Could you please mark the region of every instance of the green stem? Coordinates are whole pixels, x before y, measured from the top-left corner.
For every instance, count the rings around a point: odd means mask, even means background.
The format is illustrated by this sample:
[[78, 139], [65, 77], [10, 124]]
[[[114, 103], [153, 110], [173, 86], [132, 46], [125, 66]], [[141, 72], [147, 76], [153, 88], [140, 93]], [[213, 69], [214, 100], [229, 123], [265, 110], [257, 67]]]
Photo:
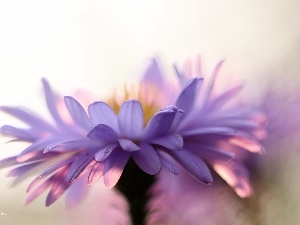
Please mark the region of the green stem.
[[145, 219], [147, 214], [146, 209], [147, 204], [149, 197], [148, 191], [154, 182], [154, 176], [148, 175], [138, 167], [132, 159], [130, 159], [125, 168], [120, 179], [117, 184], [116, 187], [127, 199], [129, 203], [130, 207], [130, 211], [132, 218], [132, 225], [141, 225], [145, 224]]

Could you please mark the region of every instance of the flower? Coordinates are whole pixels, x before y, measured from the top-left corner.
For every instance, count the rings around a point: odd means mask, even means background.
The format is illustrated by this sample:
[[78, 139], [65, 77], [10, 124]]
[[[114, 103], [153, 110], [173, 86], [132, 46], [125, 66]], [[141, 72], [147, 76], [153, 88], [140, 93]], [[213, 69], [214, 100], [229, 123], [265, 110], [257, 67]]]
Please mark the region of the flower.
[[[160, 174], [161, 167], [176, 175], [184, 168], [190, 175], [205, 184], [211, 184], [213, 180], [209, 166], [222, 176], [235, 190], [242, 197], [248, 196], [251, 192], [247, 174], [243, 165], [234, 155], [244, 150], [257, 153], [262, 151], [258, 135], [263, 129], [263, 122], [257, 119], [256, 113], [242, 105], [230, 102], [241, 89], [241, 86], [234, 87], [219, 95], [213, 95], [213, 88], [217, 75], [222, 63], [218, 63], [211, 77], [203, 91], [204, 78], [188, 76], [176, 69], [180, 84], [179, 88], [173, 87], [166, 82], [159, 68], [158, 64], [155, 59], [148, 69], [140, 85], [142, 89], [136, 99], [129, 99], [130, 94], [125, 93], [125, 97], [121, 102], [113, 100], [111, 105], [101, 101], [94, 102], [89, 105], [86, 111], [79, 102], [70, 96], [64, 97], [64, 106], [69, 114], [66, 118], [58, 104], [58, 99], [53, 93], [47, 81], [43, 79], [46, 100], [49, 111], [53, 119], [53, 124], [23, 108], [2, 106], [1, 110], [19, 119], [29, 126], [29, 129], [18, 128], [5, 124], [1, 129], [1, 133], [11, 136], [16, 141], [24, 141], [32, 144], [16, 156], [2, 160], [1, 164], [12, 164], [17, 167], [10, 171], [9, 175], [17, 177], [26, 174], [28, 170], [42, 164], [51, 164], [30, 183], [28, 190], [29, 194], [25, 202], [29, 203], [49, 187], [50, 189], [46, 201], [47, 207], [55, 201], [67, 190], [84, 179], [90, 186], [103, 177], [105, 185], [109, 188], [114, 187], [118, 182], [129, 160], [132, 159], [139, 168], [146, 173], [152, 175]], [[79, 188], [77, 196], [82, 196], [86, 188]], [[155, 100], [158, 93], [161, 100]], [[160, 109], [153, 114], [154, 109]]]
[[143, 109], [140, 103], [135, 100], [127, 100], [120, 106], [118, 116], [111, 107], [104, 102], [94, 102], [88, 106], [88, 115], [81, 105], [72, 97], [68, 96], [64, 98], [65, 105], [70, 115], [71, 122], [67, 123], [59, 111], [55, 97], [47, 81], [43, 79], [46, 101], [55, 124], [50, 124], [40, 117], [22, 108], [2, 106], [1, 110], [19, 119], [28, 125], [29, 129], [18, 128], [5, 124], [1, 129], [1, 133], [14, 137], [14, 141], [23, 141], [31, 143], [29, 147], [22, 151], [19, 155], [2, 160], [1, 165], [12, 165], [18, 166], [9, 172], [9, 176], [18, 177], [27, 173], [30, 169], [42, 164], [53, 163], [41, 173], [31, 182], [28, 188], [29, 195], [25, 201], [28, 204], [45, 190], [50, 187], [46, 202], [47, 207], [55, 201], [75, 182], [79, 183], [77, 178], [86, 179], [87, 183], [92, 185], [103, 176], [105, 185], [110, 188], [114, 187], [118, 181], [128, 160], [132, 157], [136, 164], [145, 172], [151, 175], [159, 174], [162, 164], [176, 173], [175, 169], [164, 154], [156, 151], [156, 146], [174, 151], [180, 150], [183, 145], [181, 135], [168, 133], [175, 116], [183, 111], [174, 106], [166, 107], [155, 114], [144, 127]]

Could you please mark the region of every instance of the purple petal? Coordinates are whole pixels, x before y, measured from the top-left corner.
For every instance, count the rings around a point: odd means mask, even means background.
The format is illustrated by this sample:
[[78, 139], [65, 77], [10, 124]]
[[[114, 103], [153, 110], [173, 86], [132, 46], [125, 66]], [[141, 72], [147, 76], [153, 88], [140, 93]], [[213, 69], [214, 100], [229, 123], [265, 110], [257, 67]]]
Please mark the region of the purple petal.
[[84, 109], [73, 97], [69, 96], [65, 96], [64, 100], [69, 112], [73, 119], [76, 124], [77, 124], [86, 130], [90, 130], [92, 126], [90, 121]]
[[86, 183], [86, 176], [81, 176], [83, 177], [80, 177], [74, 182], [72, 184], [68, 189], [67, 193], [66, 194], [66, 205], [67, 209], [78, 206], [86, 197], [90, 188]]
[[169, 135], [162, 137], [151, 139], [150, 143], [151, 142], [153, 144], [157, 144], [171, 150], [181, 150], [183, 146], [183, 140], [182, 136], [178, 134], [173, 134], [175, 135]]
[[160, 171], [161, 167], [161, 163], [157, 153], [156, 152], [152, 146], [146, 143], [142, 143], [140, 144], [141, 150], [137, 151], [133, 153], [133, 158], [135, 162], [142, 170], [148, 174], [153, 175], [158, 174]]
[[213, 167], [216, 172], [232, 187], [233, 187], [235, 191], [239, 196], [243, 198], [248, 197], [252, 194], [253, 191], [249, 180], [248, 174], [245, 167], [241, 164], [236, 161], [231, 161], [230, 163], [218, 162], [213, 163]]
[[236, 136], [238, 137], [233, 137], [229, 139], [229, 142], [232, 144], [245, 149], [251, 152], [256, 153], [263, 153], [265, 152], [263, 146], [256, 140], [252, 138], [248, 137]]
[[57, 104], [55, 96], [49, 84], [45, 78], [43, 78], [42, 81], [43, 84], [46, 101], [48, 108], [48, 109], [56, 123], [59, 125], [65, 125], [65, 124], [59, 114], [57, 108]]
[[88, 111], [89, 115], [92, 122], [94, 126], [98, 125], [99, 124], [104, 124], [109, 126], [116, 132], [118, 132], [118, 119], [116, 114], [110, 106], [104, 102], [102, 102], [98, 101], [100, 102], [95, 102], [90, 105], [89, 104]]
[[65, 181], [65, 177], [67, 172], [67, 170], [63, 169], [57, 173], [53, 176], [52, 186], [47, 196], [46, 201], [46, 206], [49, 206], [55, 202], [58, 198], [62, 196], [65, 191], [69, 188], [71, 184]]
[[161, 71], [160, 67], [158, 64], [157, 60], [154, 58], [153, 58], [150, 64], [144, 74], [142, 79], [142, 83], [150, 84], [152, 86], [158, 89], [159, 90], [164, 90], [165, 83], [164, 78]]
[[196, 98], [199, 94], [198, 92], [200, 87], [203, 82], [203, 78], [191, 78], [181, 92], [176, 101], [175, 105], [179, 108], [183, 110], [184, 112], [188, 113], [191, 111], [194, 106], [196, 99]]
[[30, 172], [28, 171], [32, 169], [33, 168], [34, 168], [42, 162], [34, 162], [34, 163], [23, 165], [20, 166], [9, 171], [8, 175], [6, 176], [11, 177], [18, 177], [24, 175], [24, 174]]
[[196, 141], [197, 142], [189, 142], [185, 143], [184, 148], [196, 155], [207, 160], [208, 161], [212, 160], [223, 161], [228, 161], [232, 160], [235, 156], [235, 154], [231, 152], [227, 151], [222, 151], [222, 147], [219, 149], [210, 145], [205, 145], [204, 143], [200, 143]]
[[182, 87], [187, 83], [188, 79], [186, 75], [185, 76], [184, 72], [180, 71], [175, 63], [174, 65], [173, 63], [173, 67], [177, 76], [178, 79]]
[[226, 104], [233, 98], [236, 97], [243, 88], [243, 86], [241, 85], [234, 87], [225, 92], [209, 103], [208, 102], [210, 110], [215, 110], [221, 108]]
[[52, 173], [61, 169], [69, 164], [69, 163], [73, 161], [73, 157], [66, 159], [46, 169], [41, 173], [40, 172], [39, 176], [34, 179], [27, 188], [27, 192], [30, 192], [44, 177]]
[[50, 130], [55, 131], [55, 128], [53, 127], [42, 119], [38, 117], [38, 116], [27, 110], [23, 108], [19, 107], [13, 107], [5, 106], [1, 106], [0, 109], [1, 110], [15, 117], [32, 127], [38, 127], [40, 131], [41, 130]]
[[143, 110], [141, 105], [138, 101], [134, 100], [130, 100], [125, 102], [121, 105], [121, 107], [118, 116], [119, 125], [121, 133], [127, 137], [127, 138], [132, 139], [138, 138], [142, 133], [143, 129], [144, 119]]
[[104, 164], [101, 162], [95, 162], [95, 163], [91, 170], [90, 171], [88, 178], [88, 183], [89, 185], [93, 185], [96, 182], [103, 176], [104, 170]]
[[105, 143], [110, 143], [116, 141], [118, 137], [116, 133], [115, 133], [113, 129], [112, 129], [108, 126], [104, 124], [99, 124], [91, 130], [87, 137], [91, 138], [92, 140], [101, 141]]
[[38, 154], [40, 154], [45, 148], [53, 143], [53, 139], [41, 139], [39, 140], [38, 140], [21, 152], [17, 158], [17, 161], [20, 162], [24, 162], [34, 157]]
[[127, 139], [118, 139], [119, 142], [122, 149], [126, 151], [131, 152], [135, 151], [140, 150], [140, 147], [138, 146], [133, 142]]
[[202, 127], [198, 128], [199, 127], [192, 129], [186, 129], [180, 133], [182, 133], [183, 136], [202, 135], [207, 134], [212, 134], [229, 135], [234, 135], [238, 132], [236, 130], [228, 127]]
[[69, 168], [65, 178], [66, 182], [70, 183], [71, 182], [75, 180], [86, 168], [94, 159], [94, 154], [92, 154], [87, 152], [84, 154], [82, 154], [77, 157], [73, 162]]
[[83, 139], [81, 140], [77, 140], [65, 141], [61, 141], [57, 143], [49, 145], [46, 149], [45, 147], [44, 153], [51, 152], [62, 152], [64, 153], [69, 152], [76, 151], [82, 148], [86, 148], [94, 144], [88, 139]]
[[53, 176], [49, 178], [45, 181], [36, 189], [27, 196], [25, 200], [25, 204], [27, 205], [31, 202], [37, 197], [42, 194], [45, 190], [51, 186], [54, 174]]
[[119, 144], [118, 143], [115, 143], [108, 145], [102, 148], [95, 153], [95, 159], [100, 162], [105, 160], [112, 152], [115, 148], [119, 146]]
[[106, 186], [106, 187], [111, 188], [115, 186], [120, 178], [125, 166], [128, 161], [130, 157], [130, 154], [122, 150], [119, 150], [117, 148], [105, 162], [104, 175], [104, 182]]
[[4, 168], [9, 167], [13, 165], [17, 164], [17, 157], [15, 156], [11, 156], [13, 157], [8, 157], [0, 160], [0, 168]]
[[188, 173], [189, 173], [198, 180], [204, 183], [205, 184], [211, 184], [213, 181], [213, 179], [209, 169], [205, 162], [199, 157], [191, 153], [184, 149], [181, 151], [172, 151], [168, 153], [173, 156], [176, 161], [182, 165]]
[[170, 172], [175, 175], [178, 175], [179, 173], [179, 168], [172, 162], [173, 160], [169, 155], [162, 151], [157, 151], [159, 157], [161, 162], [162, 166], [168, 170]]
[[156, 113], [150, 120], [147, 125], [145, 129], [145, 133], [144, 134], [146, 139], [149, 139], [153, 137], [158, 137], [162, 135], [166, 135], [167, 133], [171, 128], [174, 121], [174, 119], [177, 113], [182, 113], [182, 110], [177, 108], [176, 106], [169, 106], [165, 108]]
[[209, 77], [209, 81], [207, 85], [205, 94], [202, 100], [201, 101], [200, 107], [198, 108], [202, 108], [206, 103], [207, 105], [207, 101], [211, 95], [216, 79], [220, 69], [224, 62], [224, 60], [220, 60], [222, 61], [218, 62], [213, 71], [210, 78]]
[[17, 128], [9, 125], [5, 125], [1, 127], [0, 132], [7, 135], [12, 136], [15, 138], [19, 139], [17, 140], [22, 140], [31, 142], [35, 140], [37, 137], [37, 135], [36, 134], [32, 134], [29, 129], [25, 129]]

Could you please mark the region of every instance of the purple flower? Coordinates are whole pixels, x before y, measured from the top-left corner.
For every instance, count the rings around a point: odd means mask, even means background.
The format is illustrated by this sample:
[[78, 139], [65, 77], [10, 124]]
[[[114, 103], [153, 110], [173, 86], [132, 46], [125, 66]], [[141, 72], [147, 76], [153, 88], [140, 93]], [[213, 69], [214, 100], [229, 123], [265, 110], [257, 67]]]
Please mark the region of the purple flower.
[[[25, 203], [30, 202], [48, 188], [50, 188], [46, 201], [47, 206], [55, 201], [74, 183], [80, 183], [77, 178], [84, 179], [90, 186], [103, 176], [105, 185], [110, 188], [116, 185], [130, 157], [145, 172], [151, 175], [159, 174], [162, 164], [175, 174], [176, 169], [164, 153], [159, 153], [155, 148], [162, 148], [172, 151], [177, 151], [181, 149], [183, 144], [181, 136], [170, 132], [175, 117], [183, 112], [175, 106], [166, 107], [155, 114], [144, 128], [144, 114], [141, 104], [135, 100], [125, 101], [120, 107], [118, 114], [107, 104], [103, 102], [94, 102], [88, 106], [88, 115], [81, 105], [73, 98], [69, 96], [64, 98], [65, 105], [71, 117], [71, 122], [67, 123], [59, 111], [57, 100], [48, 83], [43, 79], [45, 93], [47, 105], [55, 124], [50, 124], [40, 117], [22, 108], [2, 106], [1, 110], [17, 118], [30, 127], [26, 129], [5, 125], [1, 128], [1, 132], [14, 138], [14, 141], [24, 141], [32, 144], [16, 156], [1, 160], [2, 165], [17, 166], [9, 172], [9, 176], [17, 177], [24, 176], [30, 169], [35, 168], [39, 165], [48, 163], [53, 160], [52, 165], [40, 173], [31, 183], [28, 188], [29, 194]], [[83, 192], [84, 188], [79, 188], [78, 193]]]
[[261, 152], [262, 148], [259, 142], [258, 134], [263, 130], [262, 123], [258, 120], [255, 112], [233, 101], [236, 94], [241, 90], [241, 86], [234, 87], [216, 96], [212, 90], [221, 64], [217, 65], [211, 79], [206, 83], [203, 78], [192, 78], [176, 70], [180, 83], [180, 87], [172, 87], [165, 80], [161, 73], [156, 60], [148, 69], [141, 83], [143, 90], [135, 100], [124, 99], [121, 104], [115, 101], [110, 105], [100, 100], [89, 105], [87, 111], [72, 97], [68, 96], [64, 98], [64, 106], [70, 117], [66, 117], [58, 106], [59, 100], [53, 93], [48, 83], [43, 78], [43, 82], [48, 109], [53, 119], [51, 123], [23, 108], [2, 106], [1, 110], [17, 118], [28, 125], [27, 129], [6, 125], [1, 128], [1, 133], [11, 136], [16, 141], [24, 141], [31, 144], [18, 155], [1, 161], [2, 165], [16, 166], [8, 175], [19, 178], [39, 165], [48, 166], [29, 185], [26, 203], [30, 202], [50, 187], [46, 202], [46, 206], [50, 205], [55, 201], [67, 190], [79, 184], [81, 188], [76, 188], [77, 195], [82, 197], [86, 187], [82, 188], [80, 184], [84, 181], [91, 185], [103, 177], [106, 187], [113, 188], [117, 183], [130, 157], [139, 168], [149, 175], [157, 175], [163, 168], [175, 175], [179, 174], [182, 169], [186, 170], [191, 176], [206, 184], [211, 184], [213, 180], [209, 167], [210, 166], [230, 184], [240, 196], [247, 196], [252, 192], [248, 180], [248, 175], [243, 165], [235, 156], [244, 150], [255, 152]]

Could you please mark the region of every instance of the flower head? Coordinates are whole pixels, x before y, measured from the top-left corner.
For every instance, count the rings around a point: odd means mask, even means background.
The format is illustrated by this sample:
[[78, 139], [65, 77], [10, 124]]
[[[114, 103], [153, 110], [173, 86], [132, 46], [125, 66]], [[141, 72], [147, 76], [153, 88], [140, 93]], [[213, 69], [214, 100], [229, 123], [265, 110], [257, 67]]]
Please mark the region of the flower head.
[[[239, 160], [235, 159], [235, 155], [244, 150], [259, 153], [262, 148], [259, 142], [259, 135], [263, 129], [263, 124], [255, 112], [232, 101], [240, 90], [241, 86], [234, 87], [219, 95], [215, 95], [213, 91], [215, 80], [222, 63], [218, 63], [208, 82], [202, 77], [193, 77], [185, 74], [176, 69], [179, 80], [179, 87], [170, 88], [159, 68], [158, 64], [155, 60], [146, 72], [141, 84], [143, 90], [135, 100], [126, 98], [120, 103], [114, 100], [112, 105], [101, 101], [92, 102], [86, 110], [71, 96], [64, 97], [64, 105], [69, 115], [67, 119], [61, 112], [57, 98], [53, 93], [47, 81], [43, 79], [46, 101], [54, 123], [49, 122], [23, 108], [2, 106], [1, 110], [19, 119], [28, 125], [28, 129], [18, 128], [6, 125], [1, 128], [1, 133], [11, 136], [16, 141], [24, 141], [30, 143], [29, 147], [16, 156], [2, 160], [1, 164], [12, 164], [16, 167], [10, 171], [9, 175], [17, 177], [26, 173], [30, 169], [43, 164], [51, 164], [32, 181], [27, 190], [29, 194], [25, 203], [30, 202], [44, 191], [50, 188], [46, 201], [46, 205], [50, 205], [55, 201], [67, 190], [83, 179], [91, 185], [103, 177], [106, 187], [113, 188], [119, 180], [126, 165], [131, 158], [140, 169], [146, 173], [152, 175], [158, 174], [162, 167], [176, 176], [183, 167], [190, 175], [205, 184], [211, 184], [213, 180], [209, 167], [210, 166], [226, 180], [241, 197], [247, 196], [252, 192], [248, 180], [248, 175], [243, 165]], [[157, 95], [160, 99], [155, 101]]]
[[24, 141], [30, 143], [29, 147], [22, 151], [19, 155], [2, 160], [0, 164], [17, 166], [9, 172], [9, 176], [18, 177], [27, 173], [31, 168], [35, 168], [39, 165], [52, 163], [52, 165], [41, 172], [31, 183], [28, 188], [29, 194], [25, 203], [30, 202], [48, 188], [50, 188], [46, 201], [46, 205], [50, 205], [55, 201], [73, 184], [84, 178], [90, 186], [103, 177], [105, 185], [110, 188], [116, 185], [130, 157], [146, 173], [152, 175], [159, 173], [162, 165], [167, 167], [176, 174], [176, 169], [172, 167], [172, 164], [164, 154], [157, 151], [159, 147], [173, 151], [181, 150], [183, 144], [181, 136], [176, 134], [170, 133], [170, 129], [176, 115], [184, 113], [175, 106], [169, 106], [157, 112], [144, 127], [144, 115], [142, 105], [136, 100], [128, 100], [121, 105], [117, 114], [107, 103], [98, 101], [90, 104], [87, 111], [72, 97], [66, 96], [63, 100], [71, 118], [66, 119], [59, 110], [57, 101], [47, 81], [43, 79], [44, 90], [49, 111], [52, 116], [54, 124], [48, 122], [42, 118], [22, 108], [2, 106], [1, 110], [17, 118], [30, 126], [26, 129], [5, 125], [1, 128], [1, 132], [14, 138], [14, 141]]

